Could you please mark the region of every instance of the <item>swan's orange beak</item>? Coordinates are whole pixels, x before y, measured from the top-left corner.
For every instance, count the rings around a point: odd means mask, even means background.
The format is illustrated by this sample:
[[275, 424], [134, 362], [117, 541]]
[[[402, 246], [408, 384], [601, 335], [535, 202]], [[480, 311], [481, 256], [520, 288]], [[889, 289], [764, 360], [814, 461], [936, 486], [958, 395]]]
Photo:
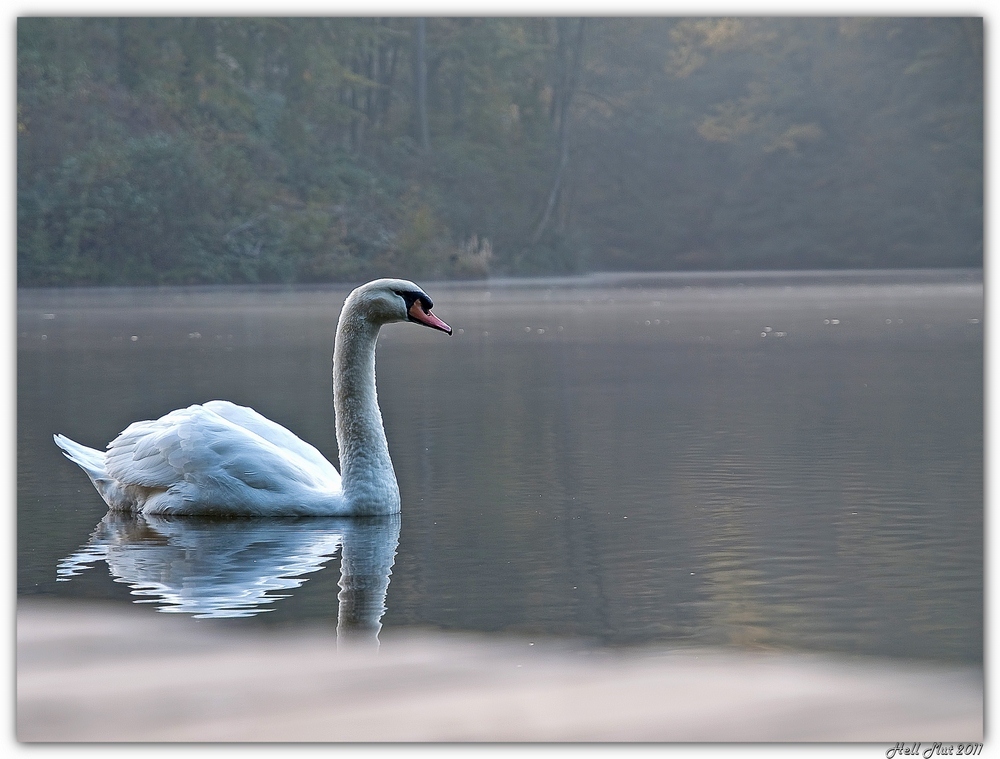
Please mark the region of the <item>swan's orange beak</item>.
[[452, 328], [447, 324], [441, 320], [429, 310], [424, 311], [419, 300], [413, 303], [408, 312], [408, 315], [411, 320], [438, 330], [445, 332], [450, 335], [453, 333]]

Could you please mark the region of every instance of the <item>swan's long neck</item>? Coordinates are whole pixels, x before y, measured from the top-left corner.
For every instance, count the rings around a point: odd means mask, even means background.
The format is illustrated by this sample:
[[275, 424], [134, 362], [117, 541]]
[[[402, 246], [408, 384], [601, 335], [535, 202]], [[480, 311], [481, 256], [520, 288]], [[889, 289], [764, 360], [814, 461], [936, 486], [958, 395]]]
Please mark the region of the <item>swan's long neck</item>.
[[358, 514], [384, 514], [398, 512], [400, 503], [398, 487], [389, 453], [376, 393], [375, 352], [379, 327], [352, 310], [349, 302], [344, 308], [338, 325], [334, 353], [334, 408], [344, 497], [350, 503], [352, 512]]

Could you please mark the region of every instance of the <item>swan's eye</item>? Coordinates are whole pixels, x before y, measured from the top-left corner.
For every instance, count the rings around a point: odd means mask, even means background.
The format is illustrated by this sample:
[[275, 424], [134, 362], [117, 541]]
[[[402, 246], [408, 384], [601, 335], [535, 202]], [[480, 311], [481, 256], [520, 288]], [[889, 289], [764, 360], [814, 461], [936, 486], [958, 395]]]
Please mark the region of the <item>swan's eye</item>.
[[402, 298], [405, 303], [407, 311], [411, 309], [415, 303], [419, 303], [424, 313], [429, 312], [433, 307], [433, 303], [426, 295], [421, 292], [402, 291], [394, 290], [393, 292]]

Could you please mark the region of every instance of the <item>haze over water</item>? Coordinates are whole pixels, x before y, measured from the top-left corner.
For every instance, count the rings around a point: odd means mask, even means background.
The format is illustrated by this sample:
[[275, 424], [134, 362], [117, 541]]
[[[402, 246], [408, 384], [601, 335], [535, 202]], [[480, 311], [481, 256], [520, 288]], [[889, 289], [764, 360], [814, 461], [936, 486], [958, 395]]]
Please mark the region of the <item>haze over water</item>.
[[[727, 644], [751, 648], [834, 651], [974, 662], [983, 660], [983, 291], [980, 271], [599, 276], [553, 280], [424, 284], [455, 337], [398, 324], [382, 331], [377, 362], [380, 401], [404, 506], [381, 622], [384, 629], [433, 628], [587, 639], [602, 644]], [[18, 316], [18, 595], [153, 601], [148, 611], [171, 604], [155, 594], [129, 595], [141, 582], [119, 561], [115, 583], [104, 560], [58, 583], [56, 565], [86, 544], [107, 510], [86, 479], [51, 443], [54, 431], [100, 448], [130, 422], [217, 397], [248, 405], [290, 428], [336, 461], [330, 391], [331, 339], [347, 288], [22, 290]], [[236, 625], [290, 625], [338, 619], [339, 552], [333, 544], [306, 561], [300, 547], [324, 545], [324, 526], [299, 523], [263, 538], [235, 524], [207, 528], [232, 577], [247, 578], [265, 543], [273, 554], [289, 551], [311, 568], [295, 580], [279, 584]], [[193, 530], [180, 523], [170, 535], [147, 525], [125, 534], [155, 565], [158, 545], [181, 546]], [[179, 580], [211, 590], [219, 571], [202, 567]]]

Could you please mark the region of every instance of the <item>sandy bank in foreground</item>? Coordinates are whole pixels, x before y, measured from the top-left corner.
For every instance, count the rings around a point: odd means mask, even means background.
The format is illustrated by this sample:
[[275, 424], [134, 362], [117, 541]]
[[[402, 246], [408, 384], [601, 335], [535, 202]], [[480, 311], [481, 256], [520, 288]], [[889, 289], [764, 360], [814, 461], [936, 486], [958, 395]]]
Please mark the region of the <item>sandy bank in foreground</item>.
[[983, 731], [983, 670], [813, 655], [643, 648], [626, 651], [583, 650], [553, 643], [439, 634], [414, 635], [384, 631], [379, 653], [339, 649], [333, 631], [232, 633], [215, 624], [134, 609], [20, 601], [17, 616], [17, 732], [19, 741], [380, 741], [542, 741], [813, 742], [982, 741]]

